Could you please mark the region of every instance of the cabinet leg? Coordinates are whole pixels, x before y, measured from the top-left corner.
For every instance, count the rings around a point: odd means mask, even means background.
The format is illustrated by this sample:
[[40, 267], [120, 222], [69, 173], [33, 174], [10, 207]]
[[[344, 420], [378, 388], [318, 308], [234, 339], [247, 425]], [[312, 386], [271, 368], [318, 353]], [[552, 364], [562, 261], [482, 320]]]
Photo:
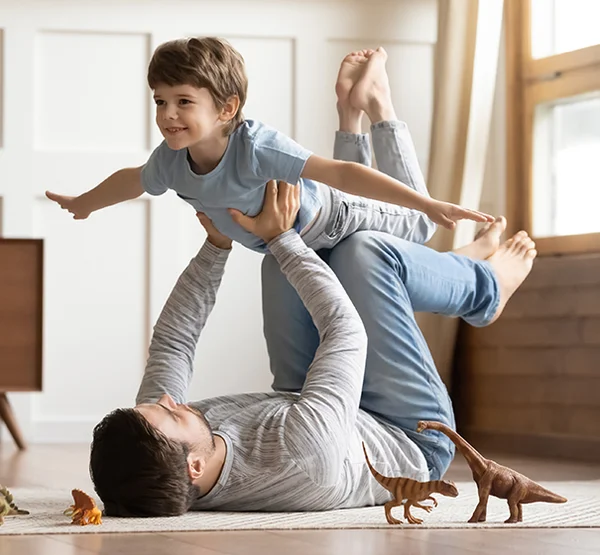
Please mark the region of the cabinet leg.
[[24, 450], [26, 446], [24, 439], [7, 396], [6, 393], [0, 392], [0, 419], [4, 421], [18, 448]]

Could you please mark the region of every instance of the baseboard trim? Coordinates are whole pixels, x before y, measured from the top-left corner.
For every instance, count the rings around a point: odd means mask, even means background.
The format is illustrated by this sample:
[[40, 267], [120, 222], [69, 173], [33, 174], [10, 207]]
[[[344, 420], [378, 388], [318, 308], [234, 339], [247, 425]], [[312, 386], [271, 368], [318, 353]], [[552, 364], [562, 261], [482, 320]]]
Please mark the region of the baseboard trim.
[[[96, 419], [68, 420], [32, 420], [28, 421], [26, 426], [23, 426], [23, 433], [26, 444], [87, 443], [91, 442], [94, 427], [102, 419], [100, 417]], [[14, 443], [11, 435], [0, 420], [0, 444], [9, 444]]]
[[483, 452], [500, 452], [510, 454], [575, 461], [600, 462], [600, 439], [546, 435], [511, 434], [507, 433], [484, 431], [467, 427], [461, 430], [462, 435], [479, 450]]

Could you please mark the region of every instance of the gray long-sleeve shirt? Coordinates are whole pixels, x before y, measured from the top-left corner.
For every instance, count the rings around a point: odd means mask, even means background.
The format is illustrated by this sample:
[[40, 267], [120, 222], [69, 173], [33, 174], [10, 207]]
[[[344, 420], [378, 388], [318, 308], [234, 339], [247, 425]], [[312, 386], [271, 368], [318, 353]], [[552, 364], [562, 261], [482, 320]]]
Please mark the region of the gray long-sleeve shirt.
[[[271, 242], [269, 247], [287, 278], [295, 288], [311, 315], [320, 335], [320, 344], [300, 394], [275, 392], [231, 395], [189, 403], [204, 413], [215, 433], [224, 438], [227, 448], [225, 464], [215, 487], [193, 504], [192, 509], [288, 511], [320, 510], [381, 504], [391, 499], [389, 493], [376, 483], [366, 466], [361, 441], [366, 443], [372, 461], [382, 473], [425, 480], [429, 478], [425, 459], [418, 447], [400, 429], [383, 423], [359, 408], [366, 358], [367, 337], [358, 313], [330, 268], [304, 244], [295, 231], [289, 231]], [[155, 326], [146, 370], [137, 398], [137, 403], [156, 402], [162, 394], [169, 393], [177, 403], [187, 402], [187, 391], [192, 376], [196, 344], [213, 306], [229, 252], [221, 250], [206, 242], [178, 280]]]

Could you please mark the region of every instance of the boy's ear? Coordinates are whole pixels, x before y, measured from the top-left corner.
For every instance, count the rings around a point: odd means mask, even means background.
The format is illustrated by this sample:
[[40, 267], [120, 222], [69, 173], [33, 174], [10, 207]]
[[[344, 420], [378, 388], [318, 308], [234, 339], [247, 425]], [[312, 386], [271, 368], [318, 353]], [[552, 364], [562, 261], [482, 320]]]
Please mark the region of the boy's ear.
[[240, 103], [239, 97], [237, 95], [233, 95], [228, 98], [223, 107], [220, 114], [220, 119], [225, 122], [227, 122], [234, 118], [237, 113], [239, 109]]

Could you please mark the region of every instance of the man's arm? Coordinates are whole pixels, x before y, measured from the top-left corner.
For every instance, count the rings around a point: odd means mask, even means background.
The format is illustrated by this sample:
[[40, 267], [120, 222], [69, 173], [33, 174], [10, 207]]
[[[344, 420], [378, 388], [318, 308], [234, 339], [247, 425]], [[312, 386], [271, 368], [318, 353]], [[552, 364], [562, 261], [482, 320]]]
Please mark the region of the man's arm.
[[423, 195], [397, 180], [381, 172], [358, 163], [327, 159], [313, 154], [307, 160], [301, 173], [301, 177], [317, 181], [350, 194], [356, 195], [402, 206], [423, 212], [435, 223], [453, 230], [457, 221], [463, 219], [472, 220], [478, 222], [494, 222], [494, 217], [474, 210], [466, 209], [454, 204], [436, 200], [428, 196]]
[[228, 256], [231, 251], [216, 247], [208, 239], [177, 281], [155, 325], [144, 376], [136, 400], [136, 404], [151, 402], [156, 402], [160, 396], [167, 393], [178, 403], [186, 403], [188, 386], [193, 375], [193, 365], [196, 347], [201, 332], [214, 305]]
[[357, 417], [364, 377], [367, 347], [367, 337], [362, 321], [344, 289], [331, 269], [310, 249], [305, 245], [295, 231], [289, 231], [269, 243], [269, 249], [279, 262], [282, 271], [296, 290], [312, 317], [320, 337], [320, 344], [308, 372], [299, 400], [292, 405], [286, 418], [285, 433], [286, 444], [297, 465], [301, 468], [317, 483], [330, 486], [337, 481]]
[[232, 210], [232, 217], [248, 231], [262, 238], [278, 261], [283, 272], [308, 309], [319, 332], [320, 342], [299, 399], [291, 405], [285, 418], [284, 431], [286, 446], [297, 465], [308, 474], [315, 483], [330, 485], [337, 481], [357, 416], [365, 369], [367, 342], [366, 332], [357, 311], [334, 273], [312, 250], [308, 248], [294, 230], [290, 230], [299, 208], [299, 187], [271, 182], [267, 186], [262, 213], [253, 218]]

